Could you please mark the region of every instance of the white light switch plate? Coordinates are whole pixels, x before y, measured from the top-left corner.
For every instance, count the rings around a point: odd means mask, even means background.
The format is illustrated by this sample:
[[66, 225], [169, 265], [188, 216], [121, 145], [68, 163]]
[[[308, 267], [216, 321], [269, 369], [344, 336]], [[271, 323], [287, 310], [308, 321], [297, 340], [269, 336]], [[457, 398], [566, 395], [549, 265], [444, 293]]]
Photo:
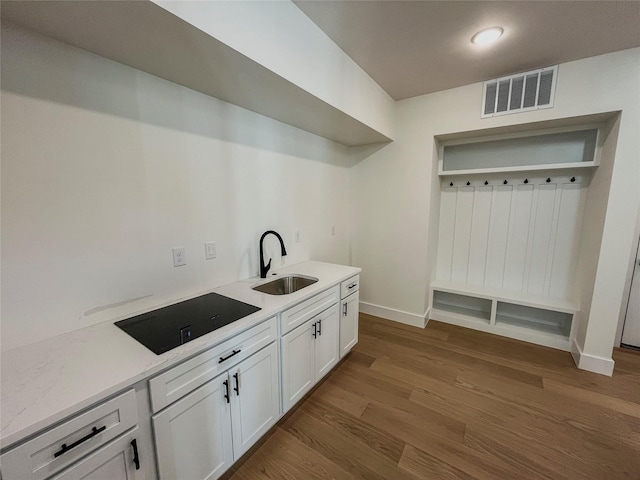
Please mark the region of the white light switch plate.
[[176, 267], [186, 265], [186, 252], [185, 247], [174, 247], [176, 248], [172, 248], [173, 257], [173, 261], [174, 267]]
[[205, 258], [206, 260], [215, 259], [216, 257], [216, 246], [215, 242], [206, 242], [205, 245]]

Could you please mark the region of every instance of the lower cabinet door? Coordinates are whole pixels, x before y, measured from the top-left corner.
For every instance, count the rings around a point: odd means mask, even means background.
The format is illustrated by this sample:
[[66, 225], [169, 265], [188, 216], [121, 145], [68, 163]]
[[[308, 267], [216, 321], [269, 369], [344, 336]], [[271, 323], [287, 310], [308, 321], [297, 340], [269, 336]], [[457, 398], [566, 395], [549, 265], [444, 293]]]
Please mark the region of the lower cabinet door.
[[158, 471], [161, 480], [178, 479], [183, 480], [201, 480], [218, 478], [233, 462], [233, 456], [230, 401], [232, 392], [228, 373], [225, 372], [175, 403], [152, 417], [155, 435]]
[[358, 340], [358, 325], [359, 303], [359, 291], [342, 300], [342, 307], [340, 325], [340, 359], [351, 350]]
[[80, 460], [56, 476], [53, 480], [143, 480], [145, 463], [153, 460], [139, 457], [138, 452], [137, 437], [138, 429], [137, 427], [131, 431], [117, 438], [96, 451]]
[[277, 344], [275, 342], [242, 362], [236, 368], [230, 369], [232, 419], [234, 459], [238, 459], [264, 434], [275, 424], [279, 417], [280, 403], [279, 369]]
[[314, 333], [315, 324], [313, 320], [309, 321], [283, 336], [281, 341], [282, 357], [282, 380], [283, 402], [283, 412], [288, 411], [311, 388], [315, 381], [314, 360]]
[[316, 317], [314, 320], [317, 325], [317, 335], [315, 343], [315, 380], [317, 381], [326, 375], [337, 362], [339, 358], [339, 329], [338, 306], [337, 304]]

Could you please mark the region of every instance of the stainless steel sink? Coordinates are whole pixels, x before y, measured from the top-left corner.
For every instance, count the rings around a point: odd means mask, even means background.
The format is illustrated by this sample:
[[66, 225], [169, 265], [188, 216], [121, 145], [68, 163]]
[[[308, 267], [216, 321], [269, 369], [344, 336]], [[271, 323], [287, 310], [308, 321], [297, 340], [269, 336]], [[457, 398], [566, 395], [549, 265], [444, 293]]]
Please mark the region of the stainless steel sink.
[[317, 282], [318, 278], [300, 275], [285, 275], [271, 281], [254, 285], [250, 288], [260, 292], [272, 295], [284, 295], [292, 293], [302, 289]]

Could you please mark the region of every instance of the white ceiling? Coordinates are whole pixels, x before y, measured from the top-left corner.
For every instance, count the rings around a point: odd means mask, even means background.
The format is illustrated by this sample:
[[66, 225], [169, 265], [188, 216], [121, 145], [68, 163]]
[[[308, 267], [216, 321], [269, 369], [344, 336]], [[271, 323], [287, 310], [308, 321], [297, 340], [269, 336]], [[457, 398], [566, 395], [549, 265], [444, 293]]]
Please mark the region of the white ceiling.
[[[402, 99], [569, 61], [640, 46], [640, 1], [526, 1], [319, 1], [294, 0], [299, 8], [396, 100]], [[490, 26], [502, 26], [505, 32], [500, 41], [489, 47], [479, 47], [469, 43], [473, 33]]]

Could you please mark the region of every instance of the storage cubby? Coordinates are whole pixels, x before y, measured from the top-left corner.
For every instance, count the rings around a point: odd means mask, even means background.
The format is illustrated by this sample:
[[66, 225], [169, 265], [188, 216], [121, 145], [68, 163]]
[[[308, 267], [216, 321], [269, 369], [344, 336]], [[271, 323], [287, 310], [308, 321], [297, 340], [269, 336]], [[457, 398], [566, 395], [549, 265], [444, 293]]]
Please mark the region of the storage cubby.
[[578, 277], [581, 240], [591, 181], [599, 164], [604, 142], [611, 128], [611, 120], [601, 116], [583, 116], [556, 122], [543, 122], [515, 128], [498, 128], [446, 134], [436, 137], [439, 154], [440, 197], [438, 226], [437, 257], [431, 283], [430, 318], [462, 326], [564, 350], [570, 350], [578, 308], [574, 301], [580, 294], [581, 281]]
[[480, 320], [489, 324], [491, 316], [492, 301], [487, 299], [457, 294], [435, 290], [433, 297], [433, 307], [446, 312], [464, 315], [472, 319]]
[[578, 309], [574, 303], [561, 299], [555, 299], [544, 296], [521, 293], [449, 282], [436, 281], [431, 284], [431, 302], [429, 318], [435, 320], [559, 349], [569, 351], [573, 330], [573, 318]]
[[507, 325], [558, 336], [569, 340], [573, 315], [569, 313], [531, 307], [509, 303], [501, 302], [497, 302], [496, 313], [496, 325]]
[[589, 128], [574, 130], [494, 139], [488, 138], [458, 141], [444, 144], [442, 149], [439, 173], [451, 175], [487, 172], [549, 169], [597, 165], [596, 150], [598, 135], [598, 128]]

